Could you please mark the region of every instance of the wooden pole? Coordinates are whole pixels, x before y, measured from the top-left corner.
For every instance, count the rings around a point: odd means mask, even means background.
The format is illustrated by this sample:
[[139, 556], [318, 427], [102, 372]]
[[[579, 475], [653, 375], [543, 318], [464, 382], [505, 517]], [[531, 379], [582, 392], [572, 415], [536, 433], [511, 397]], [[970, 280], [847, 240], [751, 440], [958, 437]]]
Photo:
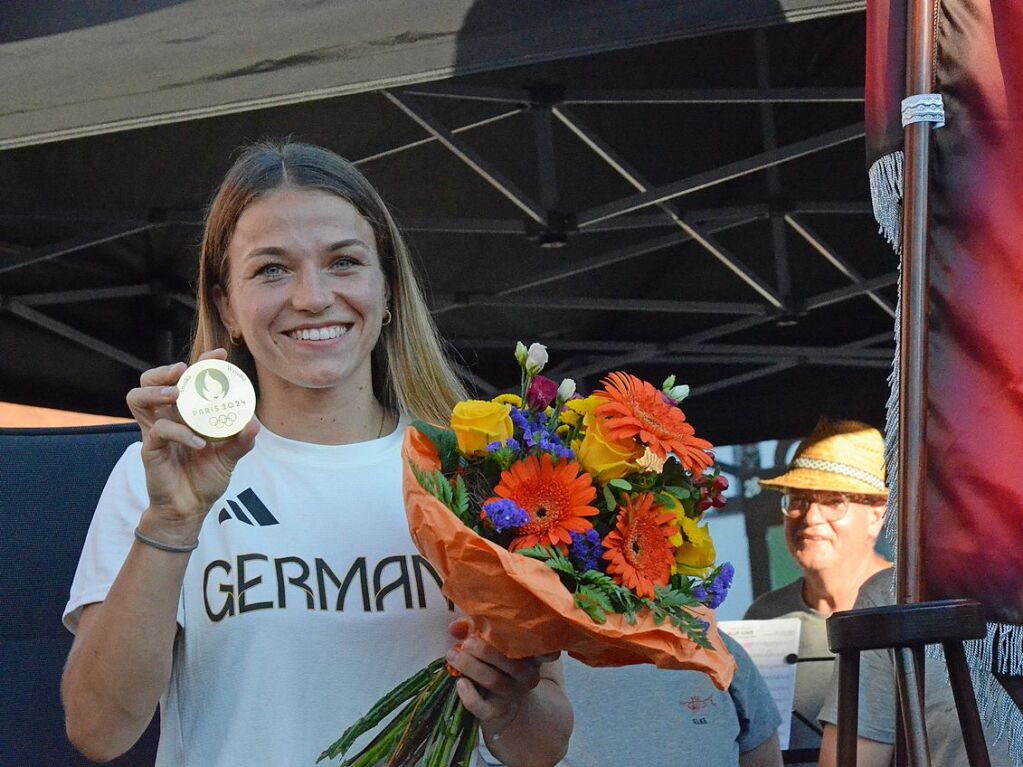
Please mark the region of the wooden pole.
[[[925, 443], [927, 414], [928, 250], [928, 169], [931, 123], [919, 122], [905, 127], [902, 278], [901, 283], [899, 429], [899, 500], [897, 574], [897, 601], [901, 604], [923, 601], [922, 556], [926, 516], [925, 508], [927, 471]], [[909, 0], [907, 26], [906, 95], [929, 93], [933, 89], [932, 59], [934, 48], [933, 0]]]

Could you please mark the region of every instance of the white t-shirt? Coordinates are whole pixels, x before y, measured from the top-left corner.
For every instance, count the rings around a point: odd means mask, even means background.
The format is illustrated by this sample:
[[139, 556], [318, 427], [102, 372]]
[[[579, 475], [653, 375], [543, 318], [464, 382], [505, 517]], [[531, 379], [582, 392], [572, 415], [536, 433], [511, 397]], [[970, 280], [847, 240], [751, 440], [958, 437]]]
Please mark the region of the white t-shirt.
[[[327, 446], [291, 441], [261, 428], [254, 449], [238, 463], [227, 491], [207, 515], [185, 574], [177, 617], [180, 627], [169, 686], [161, 700], [161, 736], [156, 767], [311, 766], [323, 750], [390, 688], [448, 650], [447, 626], [455, 616], [430, 565], [418, 553], [409, 535], [402, 494], [401, 444], [405, 423], [389, 436], [355, 445]], [[115, 467], [102, 494], [84, 546], [63, 618], [73, 633], [83, 606], [104, 600], [133, 542], [133, 531], [148, 503], [139, 442], [130, 446]]]

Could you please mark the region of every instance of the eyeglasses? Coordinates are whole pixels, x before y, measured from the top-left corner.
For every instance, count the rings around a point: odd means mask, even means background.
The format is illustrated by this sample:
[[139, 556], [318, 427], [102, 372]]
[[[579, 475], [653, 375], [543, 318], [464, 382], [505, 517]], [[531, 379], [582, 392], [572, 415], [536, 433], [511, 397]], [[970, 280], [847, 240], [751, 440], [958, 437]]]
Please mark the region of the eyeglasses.
[[852, 504], [876, 505], [881, 501], [877, 499], [859, 495], [848, 495], [843, 493], [818, 491], [812, 492], [786, 493], [781, 496], [781, 509], [784, 516], [791, 519], [795, 519], [807, 513], [811, 505], [816, 505], [821, 516], [828, 522], [838, 521], [846, 516]]

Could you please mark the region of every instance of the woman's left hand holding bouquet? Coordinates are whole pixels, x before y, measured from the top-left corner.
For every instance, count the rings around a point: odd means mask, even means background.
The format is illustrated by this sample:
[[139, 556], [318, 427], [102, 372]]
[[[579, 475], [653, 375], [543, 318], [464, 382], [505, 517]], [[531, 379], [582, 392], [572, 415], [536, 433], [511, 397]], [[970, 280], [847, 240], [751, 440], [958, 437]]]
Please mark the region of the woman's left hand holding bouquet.
[[479, 721], [488, 749], [508, 767], [554, 765], [563, 758], [573, 723], [572, 709], [564, 690], [563, 670], [557, 654], [517, 660], [506, 657], [472, 631], [472, 622], [466, 619], [458, 619], [450, 625], [449, 632], [459, 643], [446, 655], [449, 667], [461, 675], [456, 687], [461, 702]]

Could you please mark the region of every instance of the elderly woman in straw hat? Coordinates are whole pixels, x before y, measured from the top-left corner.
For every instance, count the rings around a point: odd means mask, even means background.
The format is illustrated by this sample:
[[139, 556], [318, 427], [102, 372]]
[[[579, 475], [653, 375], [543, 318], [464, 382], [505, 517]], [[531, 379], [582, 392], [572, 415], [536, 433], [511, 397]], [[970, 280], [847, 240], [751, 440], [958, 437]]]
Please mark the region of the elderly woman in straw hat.
[[799, 657], [823, 659], [799, 664], [797, 683], [789, 748], [819, 748], [821, 735], [816, 719], [829, 686], [833, 664], [827, 642], [825, 621], [832, 612], [852, 609], [861, 585], [872, 575], [891, 566], [874, 548], [883, 525], [887, 488], [885, 484], [884, 441], [880, 431], [858, 421], [821, 419], [810, 436], [803, 440], [785, 474], [762, 482], [763, 486], [781, 493], [780, 504], [788, 549], [804, 575], [795, 582], [759, 597], [745, 614], [746, 619], [798, 618], [802, 622]]

